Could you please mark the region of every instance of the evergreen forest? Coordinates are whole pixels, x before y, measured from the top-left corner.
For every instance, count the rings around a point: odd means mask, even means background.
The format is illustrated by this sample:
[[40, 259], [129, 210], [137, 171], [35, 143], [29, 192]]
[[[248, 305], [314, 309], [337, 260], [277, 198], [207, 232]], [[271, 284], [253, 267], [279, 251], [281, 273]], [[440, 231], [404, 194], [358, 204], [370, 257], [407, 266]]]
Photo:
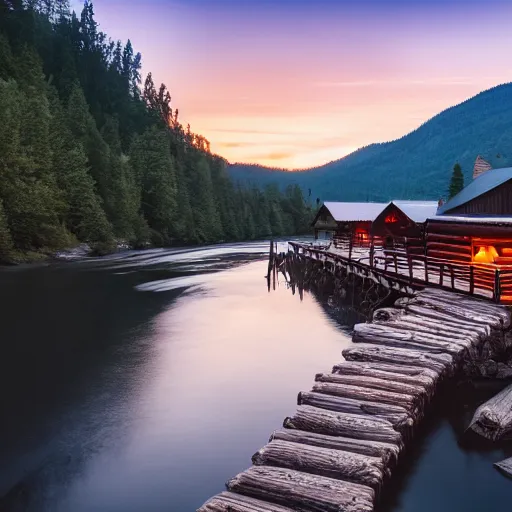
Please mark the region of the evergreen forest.
[[272, 183], [259, 186], [237, 183], [229, 177], [226, 160], [210, 152], [209, 141], [182, 124], [166, 84], [156, 86], [151, 74], [141, 77], [141, 56], [130, 43], [113, 40], [99, 29], [92, 2], [86, 1], [81, 13], [71, 12], [68, 0], [0, 0], [0, 263], [34, 259], [85, 242], [98, 255], [114, 252], [121, 242], [135, 248], [234, 241], [304, 233], [308, 231], [313, 209], [297, 184], [291, 184], [283, 189]]

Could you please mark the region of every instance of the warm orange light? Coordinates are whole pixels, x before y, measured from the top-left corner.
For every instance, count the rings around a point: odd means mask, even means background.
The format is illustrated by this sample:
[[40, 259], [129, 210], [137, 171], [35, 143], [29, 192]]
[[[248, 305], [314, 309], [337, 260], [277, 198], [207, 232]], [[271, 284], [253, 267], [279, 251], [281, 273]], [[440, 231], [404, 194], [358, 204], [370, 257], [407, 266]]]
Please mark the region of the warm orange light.
[[474, 257], [472, 261], [482, 263], [494, 263], [494, 258], [498, 256], [496, 249], [492, 246], [480, 246], [478, 252]]
[[390, 224], [390, 223], [394, 223], [398, 222], [398, 217], [393, 213], [392, 213], [385, 217], [385, 223]]
[[368, 238], [368, 232], [365, 230], [361, 228], [357, 228], [355, 234], [356, 234], [356, 238], [361, 241], [366, 241]]
[[502, 252], [503, 256], [512, 256], [512, 248], [502, 248]]

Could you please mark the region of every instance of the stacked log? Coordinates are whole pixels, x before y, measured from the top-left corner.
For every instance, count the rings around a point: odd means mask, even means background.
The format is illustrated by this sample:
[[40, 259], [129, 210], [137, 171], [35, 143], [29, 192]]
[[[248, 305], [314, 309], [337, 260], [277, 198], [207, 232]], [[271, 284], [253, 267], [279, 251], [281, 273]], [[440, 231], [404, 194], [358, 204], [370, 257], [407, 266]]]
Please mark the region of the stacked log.
[[[268, 443], [253, 456], [253, 467], [241, 473], [227, 483], [228, 492], [212, 498], [198, 512], [289, 512], [293, 510], [308, 511], [365, 512], [373, 511], [376, 497], [391, 474], [414, 430], [426, 413], [440, 382], [454, 375], [468, 353], [485, 343], [492, 332], [501, 332], [510, 325], [510, 313], [501, 306], [443, 291], [427, 289], [396, 302], [394, 307], [374, 311], [373, 322], [354, 326], [353, 345], [343, 351], [344, 360], [333, 367], [331, 373], [317, 373], [312, 389], [299, 393], [296, 412], [284, 420], [283, 428], [274, 432]], [[472, 426], [491, 436], [504, 436], [512, 433], [512, 386], [492, 401], [478, 409]], [[504, 461], [501, 470], [512, 465]]]

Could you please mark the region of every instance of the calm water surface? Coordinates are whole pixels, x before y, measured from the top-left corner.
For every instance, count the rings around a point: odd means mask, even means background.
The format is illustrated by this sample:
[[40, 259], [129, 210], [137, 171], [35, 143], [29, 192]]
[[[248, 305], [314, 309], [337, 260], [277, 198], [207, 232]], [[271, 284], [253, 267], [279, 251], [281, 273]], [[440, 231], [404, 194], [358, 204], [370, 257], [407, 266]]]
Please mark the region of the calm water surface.
[[[1, 320], [0, 401], [0, 511], [190, 512], [222, 489], [225, 481], [250, 465], [250, 456], [267, 442], [270, 433], [295, 409], [297, 391], [309, 389], [315, 373], [328, 370], [340, 357], [340, 351], [350, 343], [349, 338], [312, 296], [306, 294], [303, 303], [282, 285], [269, 295], [265, 287], [266, 262], [262, 258], [268, 245], [257, 243], [196, 249], [144, 251], [100, 260], [1, 270], [0, 275]], [[447, 390], [444, 400], [418, 437], [380, 508], [385, 512], [433, 512], [508, 510], [512, 497], [512, 483], [492, 468], [492, 463], [512, 454], [508, 446], [480, 446], [462, 433], [475, 407], [496, 389], [463, 389]]]

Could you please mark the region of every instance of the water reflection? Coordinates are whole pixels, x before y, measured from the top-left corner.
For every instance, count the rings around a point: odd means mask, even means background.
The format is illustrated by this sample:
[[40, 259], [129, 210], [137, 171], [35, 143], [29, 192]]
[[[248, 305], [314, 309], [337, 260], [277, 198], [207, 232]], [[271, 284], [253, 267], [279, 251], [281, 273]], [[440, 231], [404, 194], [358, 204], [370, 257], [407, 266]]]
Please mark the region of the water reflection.
[[[5, 510], [120, 511], [191, 511], [222, 488], [225, 480], [250, 465], [250, 455], [265, 443], [273, 429], [279, 428], [285, 416], [293, 412], [298, 391], [310, 388], [315, 372], [330, 368], [349, 341], [313, 298], [307, 295], [302, 303], [282, 286], [269, 295], [265, 286], [266, 262], [260, 259], [268, 244], [254, 244], [241, 248], [206, 251], [206, 259], [198, 263], [196, 254], [156, 251], [149, 255], [132, 255], [100, 261], [29, 270], [30, 278], [19, 272], [15, 281], [10, 273], [0, 275], [1, 283], [12, 298], [10, 320], [0, 328], [2, 334], [15, 332], [26, 348], [13, 356], [19, 389], [7, 403], [9, 411], [21, 413], [30, 421], [21, 428], [19, 415], [9, 415], [0, 445], [8, 456], [0, 461], [0, 493]], [[46, 351], [41, 369], [36, 371], [38, 357]], [[205, 264], [216, 273], [203, 273]], [[55, 385], [45, 382], [52, 373]]]

